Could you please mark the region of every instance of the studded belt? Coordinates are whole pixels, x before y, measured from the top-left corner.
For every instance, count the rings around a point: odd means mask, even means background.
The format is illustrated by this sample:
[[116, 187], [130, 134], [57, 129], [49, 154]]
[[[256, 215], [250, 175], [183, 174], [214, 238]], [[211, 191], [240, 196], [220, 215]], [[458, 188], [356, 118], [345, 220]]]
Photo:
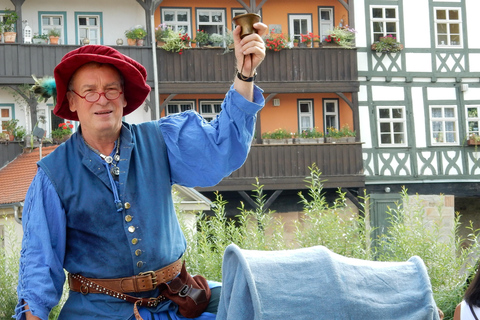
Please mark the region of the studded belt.
[[70, 290], [81, 293], [85, 295], [91, 293], [102, 293], [143, 306], [155, 306], [166, 298], [162, 296], [155, 298], [139, 298], [126, 295], [125, 293], [150, 291], [156, 288], [159, 284], [169, 282], [175, 278], [180, 273], [182, 266], [182, 262], [180, 259], [163, 268], [156, 271], [151, 271], [143, 272], [138, 275], [123, 278], [107, 279], [87, 278], [79, 274], [68, 274]]

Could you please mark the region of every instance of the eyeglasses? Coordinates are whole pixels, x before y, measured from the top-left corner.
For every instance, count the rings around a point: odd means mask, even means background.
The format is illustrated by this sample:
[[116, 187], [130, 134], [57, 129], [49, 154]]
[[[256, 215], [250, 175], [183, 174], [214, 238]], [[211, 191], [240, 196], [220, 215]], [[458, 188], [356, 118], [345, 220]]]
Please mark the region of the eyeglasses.
[[96, 102], [100, 99], [101, 95], [104, 95], [107, 100], [114, 100], [118, 98], [123, 92], [116, 89], [112, 89], [104, 92], [89, 92], [84, 96], [82, 96], [73, 90], [70, 90], [74, 93], [81, 98], [86, 100], [88, 102], [92, 103]]

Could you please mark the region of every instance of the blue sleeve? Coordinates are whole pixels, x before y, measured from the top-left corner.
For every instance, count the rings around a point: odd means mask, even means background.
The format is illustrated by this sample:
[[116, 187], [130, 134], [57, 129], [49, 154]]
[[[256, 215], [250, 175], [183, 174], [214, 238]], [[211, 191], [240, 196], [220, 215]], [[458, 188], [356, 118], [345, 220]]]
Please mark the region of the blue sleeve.
[[207, 123], [197, 112], [189, 111], [162, 118], [160, 122], [160, 127], [166, 143], [168, 152], [172, 183], [190, 187], [205, 187], [215, 185], [242, 165], [245, 161], [249, 152], [256, 122], [256, 114], [263, 106], [265, 102], [262, 92], [258, 87], [254, 87], [254, 102], [249, 102], [240, 94], [231, 87], [222, 104], [222, 110], [215, 120]]
[[17, 289], [18, 297], [18, 304], [15, 311], [17, 319], [25, 319], [24, 301], [28, 304], [32, 314], [46, 320], [50, 311], [58, 302], [62, 295], [65, 278], [63, 263], [65, 254], [66, 232], [66, 216], [59, 198], [51, 182], [40, 167], [28, 190], [22, 215], [23, 235], [19, 272], [19, 280]]

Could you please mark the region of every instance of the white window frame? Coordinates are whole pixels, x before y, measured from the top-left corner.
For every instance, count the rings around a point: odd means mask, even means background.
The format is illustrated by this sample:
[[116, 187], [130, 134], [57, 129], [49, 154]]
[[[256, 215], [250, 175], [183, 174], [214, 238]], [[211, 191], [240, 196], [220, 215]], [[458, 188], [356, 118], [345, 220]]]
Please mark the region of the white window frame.
[[[192, 38], [193, 34], [191, 28], [191, 10], [187, 8], [162, 8], [161, 11], [162, 19], [162, 23], [163, 23], [172, 28], [173, 31], [181, 33], [186, 33]], [[178, 18], [180, 13], [186, 13], [187, 16], [186, 21], [179, 21]], [[167, 21], [166, 14], [173, 14], [174, 20]]]
[[[430, 136], [432, 145], [458, 145], [459, 138], [458, 125], [457, 110], [457, 106], [453, 105], [432, 105], [429, 107], [430, 119]], [[433, 109], [437, 109], [439, 108], [442, 112], [442, 116], [433, 118]], [[445, 109], [452, 109], [453, 117], [449, 117], [445, 116]], [[449, 135], [453, 134], [454, 141], [447, 141], [447, 134]], [[453, 130], [448, 130], [446, 123], [453, 123]], [[440, 128], [435, 128], [435, 122], [440, 122]]]
[[[400, 42], [399, 18], [399, 13], [398, 6], [390, 6], [374, 5], [370, 5], [370, 19], [371, 35], [371, 39], [372, 43], [376, 42], [380, 37], [384, 37], [388, 35], [392, 35]], [[395, 18], [386, 18], [386, 9], [395, 9]], [[373, 9], [382, 9], [382, 17], [380, 18], [373, 17]], [[392, 24], [395, 23], [395, 32], [387, 32], [387, 24]], [[375, 31], [374, 26], [377, 24], [381, 24], [381, 31]]]
[[[210, 34], [216, 33], [225, 36], [226, 34], [226, 10], [219, 8], [213, 8], [209, 9], [196, 9], [196, 16], [197, 30], [202, 30]], [[203, 14], [208, 15], [209, 19], [209, 22], [200, 21], [200, 15]], [[221, 21], [213, 21], [213, 15], [220, 13], [221, 15]], [[216, 29], [214, 30], [208, 30], [210, 29]], [[205, 28], [208, 26], [210, 28]]]
[[[314, 122], [313, 105], [313, 101], [311, 100], [298, 100], [297, 102], [298, 118], [298, 124], [299, 132], [301, 132], [305, 130], [313, 130], [314, 128]], [[305, 103], [308, 107], [308, 111], [306, 112], [302, 112], [301, 108]], [[303, 125], [303, 119], [306, 119], [309, 125], [305, 126]]]
[[[7, 131], [3, 129], [3, 122], [5, 121], [9, 121], [13, 119], [13, 115], [12, 114], [13, 110], [13, 106], [9, 105], [6, 105], [2, 104], [1, 106], [0, 104], [0, 132], [7, 132]], [[8, 117], [4, 117], [2, 116], [3, 110], [8, 110]]]
[[[311, 32], [312, 32], [312, 16], [309, 14], [291, 14], [289, 16], [288, 14], [289, 23], [289, 27], [290, 39], [292, 42], [295, 38], [301, 41], [301, 34], [307, 34]], [[296, 21], [302, 21], [300, 20], [305, 20], [306, 24], [306, 30], [299, 30], [299, 34], [295, 32], [295, 27]]]
[[[330, 7], [322, 7], [320, 8], [319, 9], [319, 18], [318, 16], [319, 22], [319, 36], [321, 41], [324, 41], [327, 36], [329, 35], [329, 31], [330, 31], [334, 29], [334, 8]], [[329, 12], [330, 18], [330, 20], [322, 20], [322, 12]]]
[[[64, 14], [59, 12], [60, 13], [51, 12], [53, 13], [41, 13], [40, 16], [40, 26], [39, 30], [41, 30], [40, 34], [48, 34], [50, 30], [56, 29], [60, 31], [59, 44], [67, 44], [64, 33], [65, 23], [66, 23]], [[60, 24], [58, 25], [53, 24], [53, 19], [55, 19], [56, 18], [60, 18]], [[42, 22], [44, 18], [48, 18], [50, 22], [50, 24], [46, 25]]]
[[[407, 146], [407, 134], [406, 125], [407, 127], [406, 118], [406, 111], [405, 106], [377, 106], [377, 118], [378, 138], [378, 142], [380, 147], [402, 147]], [[401, 109], [402, 118], [397, 118], [393, 117], [393, 109]], [[389, 117], [385, 118], [381, 118], [381, 110], [385, 110], [388, 109]], [[386, 143], [382, 142], [382, 136], [386, 135], [390, 135], [390, 143]], [[395, 124], [402, 124], [403, 128], [403, 131], [395, 131]], [[395, 136], [399, 135], [403, 135], [402, 142], [395, 142]], [[389, 132], [382, 132], [382, 126], [389, 124]]]
[[[232, 17], [233, 18], [239, 15], [248, 13], [248, 11], [244, 9], [232, 9]], [[232, 18], [232, 31], [233, 30], [236, 28], [236, 24], [235, 23]]]
[[[340, 129], [339, 124], [339, 101], [336, 99], [324, 99], [323, 102], [323, 115], [324, 119], [325, 133], [329, 127], [333, 127], [338, 130]], [[335, 120], [333, 126], [328, 124], [327, 117], [329, 116], [334, 116]], [[329, 111], [327, 111], [327, 103], [333, 103], [334, 105], [334, 110], [333, 112]]]
[[[463, 46], [462, 18], [462, 12], [460, 7], [435, 7], [434, 10], [435, 36], [435, 41], [436, 47], [441, 48], [447, 47], [462, 48]], [[458, 11], [458, 20], [453, 19], [449, 19], [449, 11]], [[439, 10], [446, 10], [446, 19], [439, 19], [437, 16]], [[438, 24], [446, 24], [446, 33], [439, 33], [438, 28]], [[458, 24], [459, 33], [451, 33], [450, 26]], [[456, 41], [452, 41], [452, 35], [458, 35], [459, 43], [456, 43]], [[444, 40], [439, 39], [441, 35]]]
[[[101, 33], [102, 27], [102, 14], [98, 12], [76, 12], [75, 15], [76, 26], [77, 30], [76, 31], [77, 38], [76, 43], [82, 45], [85, 38], [82, 33], [84, 29], [87, 36], [90, 41], [90, 44], [103, 44], [102, 31]], [[87, 24], [90, 19], [96, 19], [98, 25], [80, 25], [80, 18], [87, 18]], [[95, 34], [95, 37], [91, 37], [92, 34]]]
[[[200, 101], [199, 106], [199, 111], [202, 116], [206, 121], [210, 121], [214, 119], [220, 114], [221, 110], [222, 100], [206, 100], [204, 101]], [[203, 107], [208, 105], [210, 107], [212, 112], [204, 112]]]
[[[192, 101], [170, 101], [165, 108], [165, 112], [166, 116], [180, 113], [184, 111], [191, 110], [195, 110], [195, 103]], [[176, 111], [172, 113], [169, 109], [173, 108], [174, 106], [176, 107]]]
[[480, 105], [467, 105], [466, 108], [466, 116], [467, 140], [470, 135], [475, 134], [476, 136], [480, 136]]

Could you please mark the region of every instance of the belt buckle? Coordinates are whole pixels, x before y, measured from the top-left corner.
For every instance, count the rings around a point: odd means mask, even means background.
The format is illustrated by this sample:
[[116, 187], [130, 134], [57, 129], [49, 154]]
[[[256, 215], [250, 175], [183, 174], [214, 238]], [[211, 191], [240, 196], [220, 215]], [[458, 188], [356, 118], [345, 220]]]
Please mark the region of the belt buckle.
[[155, 272], [153, 271], [145, 271], [147, 272], [142, 272], [138, 274], [141, 276], [149, 275], [151, 276], [152, 284], [154, 288], [157, 287], [158, 283], [157, 280], [157, 276]]

